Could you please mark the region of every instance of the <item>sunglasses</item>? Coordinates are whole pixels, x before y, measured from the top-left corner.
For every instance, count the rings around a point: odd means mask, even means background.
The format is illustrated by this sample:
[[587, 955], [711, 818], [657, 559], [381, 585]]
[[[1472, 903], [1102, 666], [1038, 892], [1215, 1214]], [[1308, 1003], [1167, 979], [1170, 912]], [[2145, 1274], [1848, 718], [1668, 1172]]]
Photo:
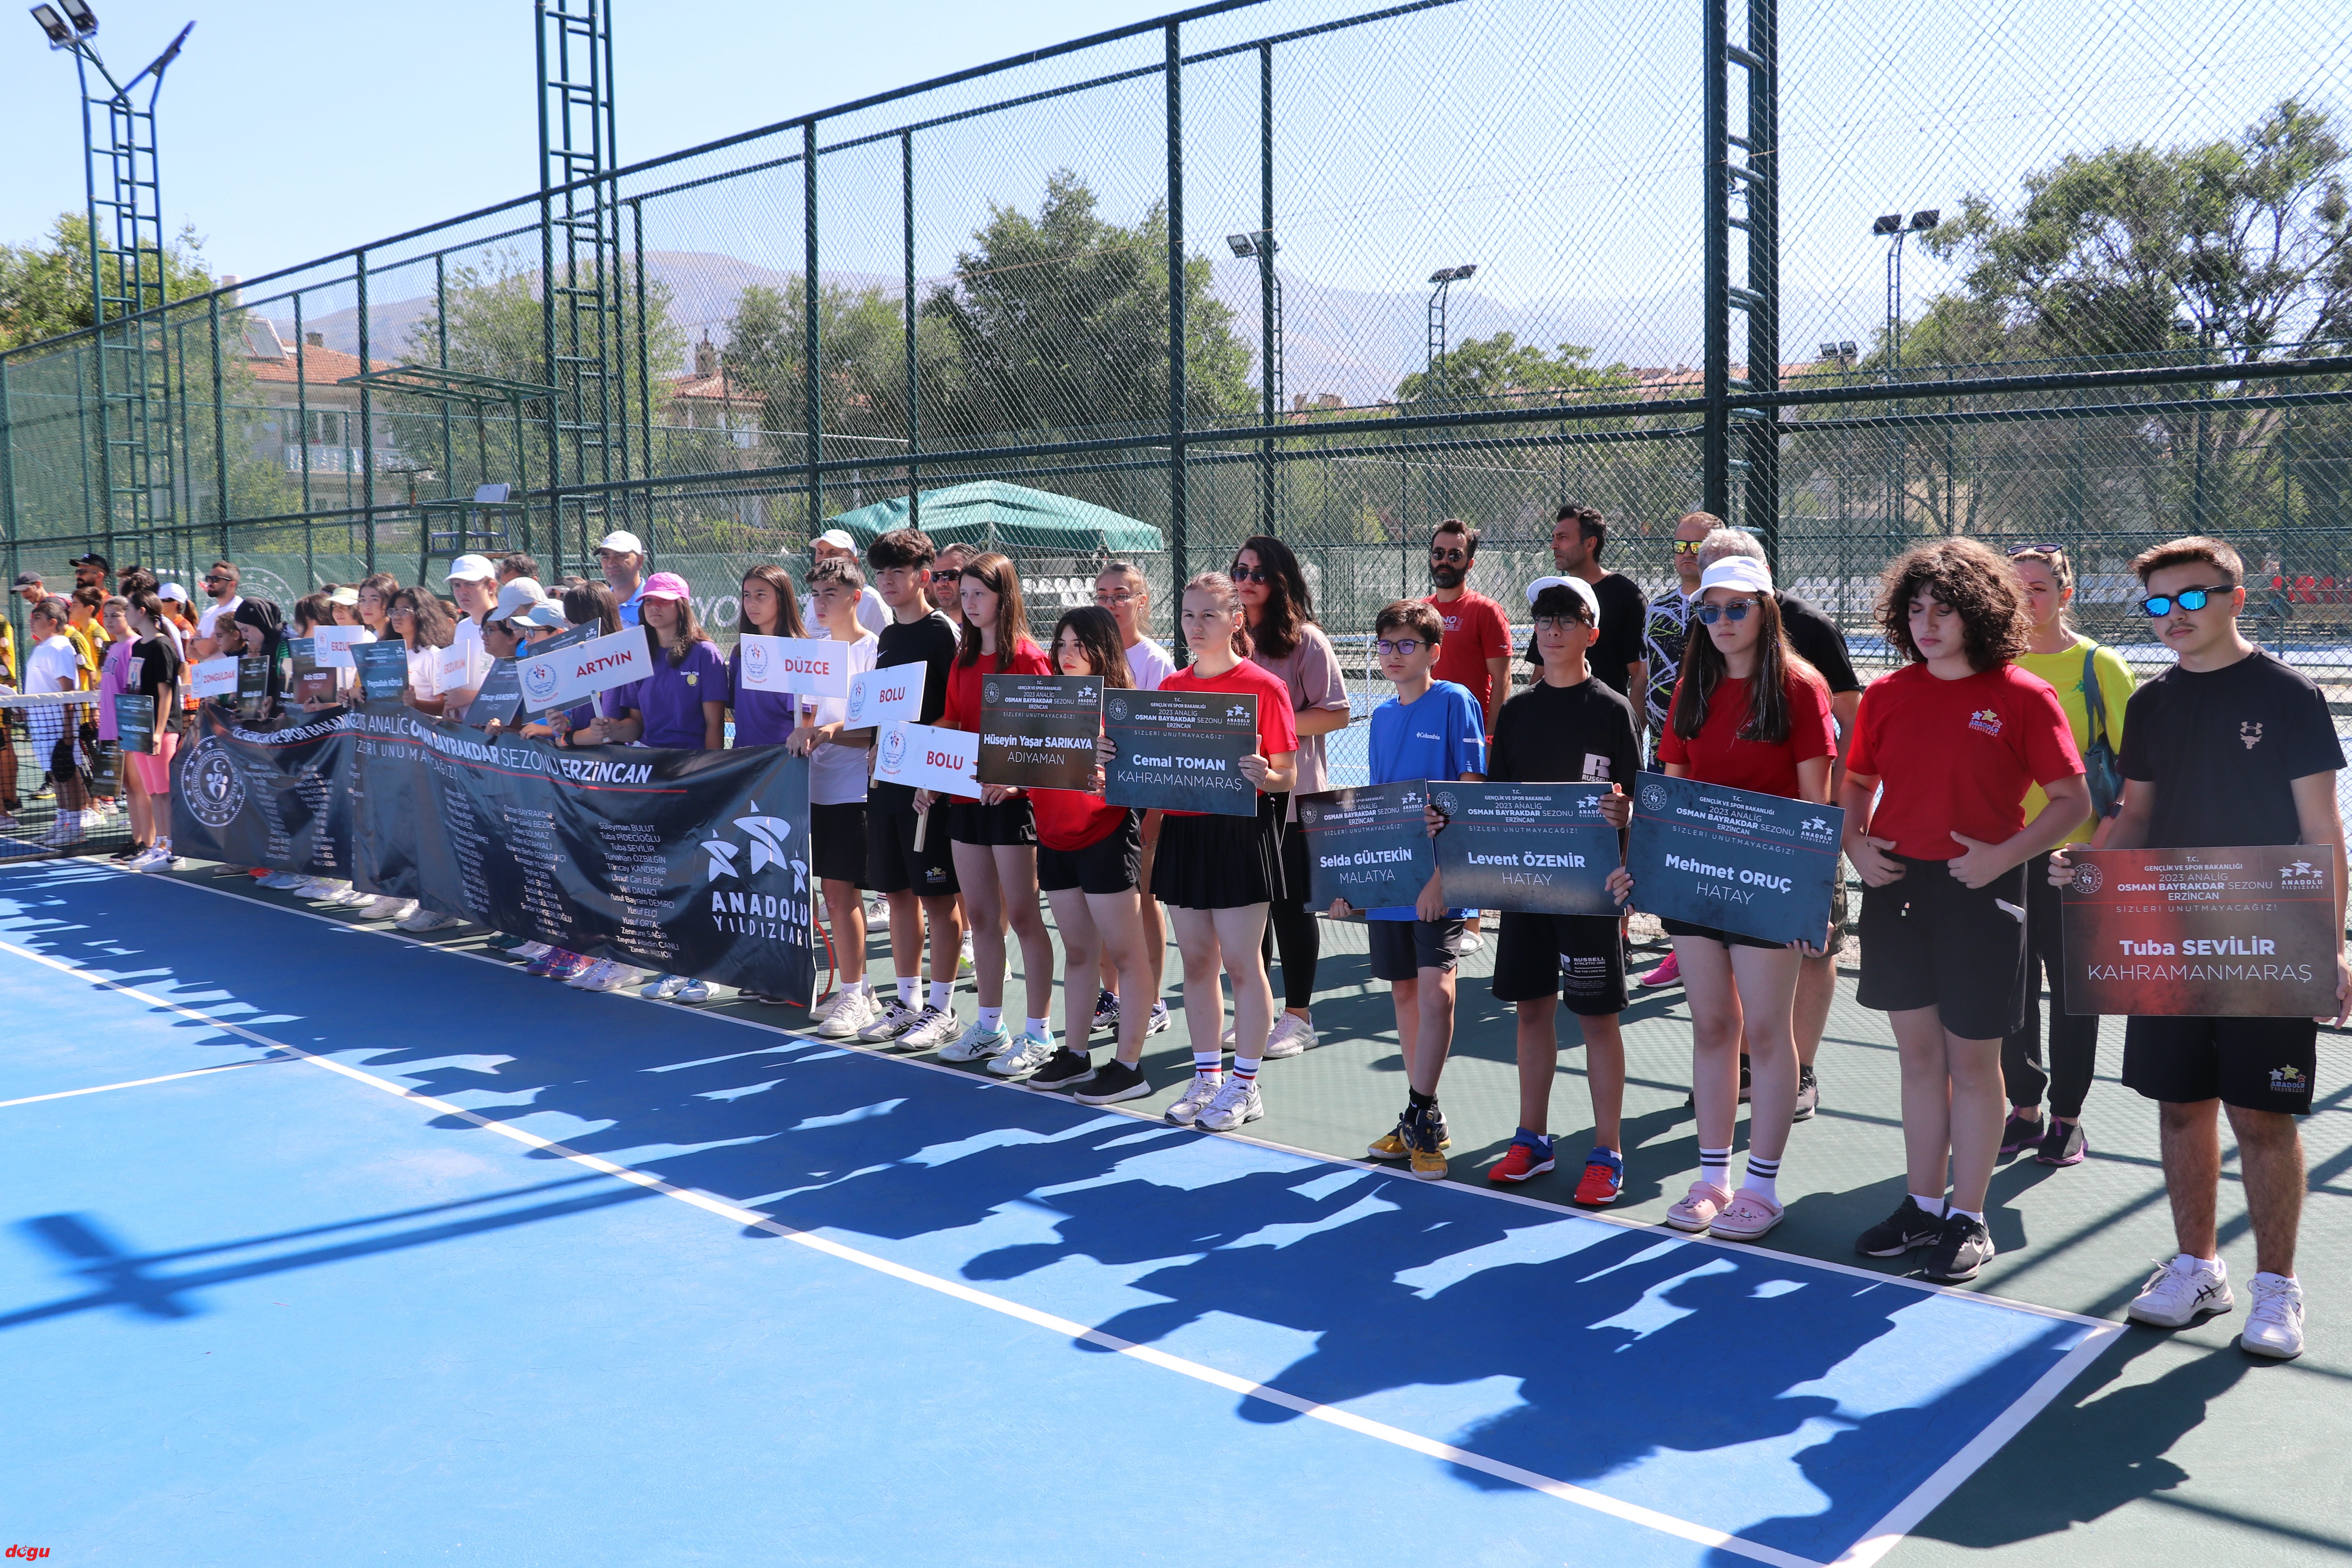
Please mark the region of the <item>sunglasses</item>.
[[1111, 592], [1097, 592], [1094, 595], [1096, 605], [1103, 607], [1133, 603], [1139, 595], [1129, 589]]
[[2212, 595], [2229, 593], [2229, 588], [2221, 586], [2189, 588], [2172, 595], [2150, 595], [2143, 603], [2142, 608], [2150, 618], [2160, 618], [2169, 614], [2175, 607], [2190, 612], [2200, 611], [2207, 607]]
[[942, 583], [954, 581], [961, 577], [963, 572], [959, 568], [954, 569], [934, 570], [929, 574], [929, 580], [933, 583]]
[[2011, 557], [2031, 552], [2042, 552], [2054, 554], [2063, 554], [2063, 547], [2055, 543], [2042, 542], [2014, 544], [2005, 552]]
[[228, 583], [230, 579], [220, 576], [207, 575], [201, 580], [207, 585]]
[[1434, 563], [1461, 562], [1468, 559], [1465, 552], [1459, 548], [1450, 548], [1441, 549], [1433, 546], [1430, 552], [1430, 558]]
[[1376, 651], [1382, 656], [1396, 656], [1408, 657], [1416, 653], [1425, 646], [1432, 646], [1422, 639], [1412, 638], [1389, 639], [1380, 638], [1375, 641]]
[[1689, 554], [1695, 556], [1700, 552], [1704, 541], [1685, 541], [1675, 540], [1672, 545], [1672, 552], [1675, 554]]
[[1228, 574], [1236, 584], [1254, 582], [1269, 584], [1276, 581], [1275, 574], [1271, 570], [1262, 566], [1254, 570], [1235, 563]]
[[1704, 625], [1712, 626], [1727, 617], [1734, 624], [1744, 621], [1757, 603], [1753, 599], [1734, 600], [1726, 605], [1704, 605], [1697, 607], [1696, 613], [1698, 618]]
[[1538, 631], [1558, 631], [1570, 626], [1582, 627], [1589, 624], [1580, 615], [1545, 615], [1539, 614], [1532, 616], [1532, 624]]

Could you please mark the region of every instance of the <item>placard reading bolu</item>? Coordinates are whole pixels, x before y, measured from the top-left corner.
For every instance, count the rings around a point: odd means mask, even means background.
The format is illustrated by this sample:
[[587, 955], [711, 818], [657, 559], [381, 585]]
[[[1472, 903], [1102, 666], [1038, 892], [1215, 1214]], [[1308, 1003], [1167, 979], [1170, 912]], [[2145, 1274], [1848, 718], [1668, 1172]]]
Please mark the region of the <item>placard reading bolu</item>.
[[982, 794], [975, 773], [979, 737], [970, 732], [900, 721], [883, 727], [877, 738], [874, 776], [877, 782], [898, 784], [948, 795], [977, 800]]
[[2061, 890], [2065, 1007], [2069, 1014], [2218, 1016], [2332, 1016], [2336, 1011], [2337, 935], [2331, 845], [2126, 850], [2068, 849], [2074, 879]]

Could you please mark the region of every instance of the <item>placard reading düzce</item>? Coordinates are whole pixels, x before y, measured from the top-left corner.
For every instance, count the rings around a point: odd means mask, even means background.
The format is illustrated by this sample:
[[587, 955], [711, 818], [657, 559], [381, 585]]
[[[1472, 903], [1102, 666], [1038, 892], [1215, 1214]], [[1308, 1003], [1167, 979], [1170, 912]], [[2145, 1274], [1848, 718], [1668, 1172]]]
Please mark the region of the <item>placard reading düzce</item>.
[[1598, 813], [1609, 786], [1586, 783], [1443, 783], [1432, 785], [1432, 802], [1448, 821], [1434, 841], [1434, 855], [1449, 906], [1554, 914], [1614, 916], [1620, 910], [1605, 887], [1607, 875], [1619, 864], [1620, 835]]
[[388, 639], [355, 646], [352, 650], [358, 672], [362, 697], [370, 701], [399, 700], [404, 694], [408, 683], [407, 655], [403, 642]]
[[797, 638], [745, 634], [739, 640], [740, 679], [746, 689], [845, 699], [848, 694], [850, 644], [829, 638]]
[[121, 751], [127, 753], [151, 754], [154, 752], [155, 697], [144, 694], [122, 692], [115, 694], [113, 699], [117, 730]]
[[2065, 1007], [2069, 1014], [2221, 1016], [2333, 1016], [2337, 954], [2331, 845], [2187, 849], [2067, 850], [2076, 873], [2061, 893]]
[[1088, 787], [1097, 766], [1097, 744], [1101, 727], [1104, 687], [1100, 677], [1000, 674], [982, 677], [978, 777], [984, 784], [1029, 788], [1083, 790]]
[[1335, 899], [1343, 899], [1357, 910], [1413, 905], [1434, 872], [1435, 863], [1427, 829], [1426, 810], [1430, 786], [1420, 781], [1402, 782], [1314, 793], [1297, 796], [1298, 828], [1304, 833], [1309, 872], [1309, 907], [1318, 912], [1328, 910]]
[[1155, 691], [1111, 689], [1104, 699], [1104, 731], [1117, 750], [1107, 770], [1107, 802], [1112, 805], [1251, 816], [1258, 811], [1258, 791], [1238, 766], [1239, 758], [1255, 753], [1258, 744], [1255, 695], [1181, 689]]
[[1633, 909], [1775, 942], [1803, 941], [1818, 947], [1826, 938], [1843, 818], [1841, 809], [1775, 795], [1644, 772], [1639, 774], [1624, 864], [1634, 880]]

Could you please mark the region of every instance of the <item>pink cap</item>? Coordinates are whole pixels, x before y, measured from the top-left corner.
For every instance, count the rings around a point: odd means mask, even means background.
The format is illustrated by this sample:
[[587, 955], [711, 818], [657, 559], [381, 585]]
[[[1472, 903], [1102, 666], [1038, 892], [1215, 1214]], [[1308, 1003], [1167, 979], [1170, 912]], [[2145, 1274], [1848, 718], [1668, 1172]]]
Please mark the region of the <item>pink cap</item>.
[[640, 596], [646, 598], [665, 598], [686, 600], [690, 597], [688, 585], [683, 578], [674, 574], [665, 572], [653, 574], [642, 586]]

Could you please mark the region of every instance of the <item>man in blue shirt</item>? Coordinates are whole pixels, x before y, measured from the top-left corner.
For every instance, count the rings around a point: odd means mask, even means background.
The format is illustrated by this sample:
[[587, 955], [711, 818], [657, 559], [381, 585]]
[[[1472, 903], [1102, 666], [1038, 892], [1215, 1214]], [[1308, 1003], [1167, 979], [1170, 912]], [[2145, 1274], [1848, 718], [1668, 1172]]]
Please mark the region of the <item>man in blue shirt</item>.
[[[1445, 908], [1438, 877], [1433, 875], [1415, 905], [1381, 908], [1368, 911], [1370, 967], [1375, 978], [1391, 982], [1401, 1048], [1409, 1074], [1409, 1103], [1395, 1130], [1368, 1147], [1374, 1159], [1408, 1159], [1414, 1176], [1435, 1181], [1446, 1175], [1444, 1125], [1436, 1110], [1436, 1091], [1453, 1037], [1456, 972], [1468, 910]], [[1400, 600], [1387, 605], [1377, 617], [1375, 652], [1397, 695], [1374, 710], [1370, 730], [1370, 783], [1483, 780], [1486, 759], [1485, 715], [1477, 697], [1463, 685], [1433, 679], [1444, 626], [1437, 611], [1426, 602]], [[1349, 912], [1342, 899], [1334, 902], [1335, 918]]]
[[599, 542], [594, 554], [616, 602], [621, 621], [629, 626], [641, 626], [640, 608], [646, 559], [641, 542], [633, 532], [624, 531], [609, 533]]

